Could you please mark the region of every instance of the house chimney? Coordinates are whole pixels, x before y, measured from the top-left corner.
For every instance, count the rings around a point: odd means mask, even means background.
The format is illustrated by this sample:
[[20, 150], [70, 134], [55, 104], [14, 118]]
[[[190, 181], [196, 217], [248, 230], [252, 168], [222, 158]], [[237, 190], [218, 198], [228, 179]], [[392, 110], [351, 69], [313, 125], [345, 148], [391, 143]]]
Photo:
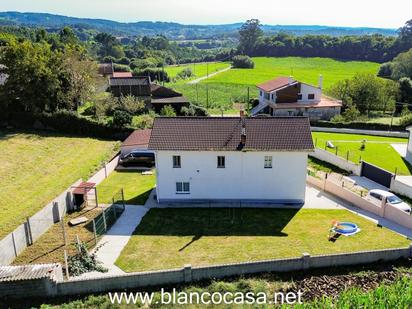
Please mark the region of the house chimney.
[[243, 147], [246, 143], [246, 127], [244, 118], [242, 118], [242, 124], [241, 135], [241, 139], [240, 143]]
[[289, 76], [288, 79], [288, 83], [290, 84], [294, 83], [292, 82], [294, 81], [292, 76]]
[[322, 89], [323, 87], [323, 76], [321, 75], [319, 75], [319, 86], [318, 84], [319, 89]]

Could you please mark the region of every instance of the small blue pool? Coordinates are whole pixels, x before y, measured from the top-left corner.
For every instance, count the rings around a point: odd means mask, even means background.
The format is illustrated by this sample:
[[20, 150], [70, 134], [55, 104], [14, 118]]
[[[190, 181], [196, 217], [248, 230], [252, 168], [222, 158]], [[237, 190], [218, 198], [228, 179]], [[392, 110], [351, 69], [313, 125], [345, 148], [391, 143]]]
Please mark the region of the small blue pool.
[[348, 222], [341, 222], [343, 223], [338, 223], [340, 224], [332, 229], [337, 233], [344, 234], [352, 234], [357, 232], [358, 231], [358, 227], [356, 224]]

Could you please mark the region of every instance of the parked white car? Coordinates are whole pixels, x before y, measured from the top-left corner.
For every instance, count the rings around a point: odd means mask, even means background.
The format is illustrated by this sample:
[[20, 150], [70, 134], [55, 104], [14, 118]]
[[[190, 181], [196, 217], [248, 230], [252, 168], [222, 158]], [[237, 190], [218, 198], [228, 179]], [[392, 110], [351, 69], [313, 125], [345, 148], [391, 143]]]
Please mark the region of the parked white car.
[[373, 201], [377, 202], [381, 202], [384, 197], [386, 197], [387, 203], [395, 207], [408, 213], [411, 213], [411, 207], [401, 199], [399, 197], [392, 193], [384, 190], [377, 189], [373, 189], [368, 192], [367, 199]]

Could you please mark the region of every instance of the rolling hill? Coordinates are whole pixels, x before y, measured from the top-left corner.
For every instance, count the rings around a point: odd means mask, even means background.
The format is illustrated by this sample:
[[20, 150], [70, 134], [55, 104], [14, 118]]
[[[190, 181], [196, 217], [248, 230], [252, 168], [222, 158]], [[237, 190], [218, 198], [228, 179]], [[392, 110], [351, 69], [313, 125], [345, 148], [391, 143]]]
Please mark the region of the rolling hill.
[[[216, 25], [187, 25], [169, 22], [161, 22], [141, 21], [129, 23], [125, 23], [108, 20], [70, 17], [66, 16], [42, 13], [0, 12], [0, 25], [39, 27], [50, 28], [60, 28], [67, 25], [77, 28], [94, 30], [111, 33], [120, 36], [134, 36], [164, 34], [170, 39], [183, 39], [187, 40], [211, 38], [229, 37], [233, 37], [237, 35], [237, 31], [243, 23], [239, 23]], [[349, 35], [381, 34], [387, 36], [391, 36], [396, 35], [396, 29], [370, 28], [332, 27], [315, 25], [311, 26], [305, 25], [263, 25], [263, 30], [268, 34], [273, 34], [279, 32], [285, 32], [297, 35], [313, 34], [322, 35], [331, 35], [336, 36]]]

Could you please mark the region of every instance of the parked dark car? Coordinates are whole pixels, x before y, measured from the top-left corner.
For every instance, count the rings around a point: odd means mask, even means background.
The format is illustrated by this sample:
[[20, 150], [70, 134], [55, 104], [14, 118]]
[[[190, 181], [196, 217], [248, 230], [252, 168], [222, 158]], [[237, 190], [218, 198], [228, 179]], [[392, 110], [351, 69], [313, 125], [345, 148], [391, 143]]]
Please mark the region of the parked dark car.
[[153, 167], [155, 164], [155, 157], [154, 153], [148, 152], [136, 151], [134, 151], [120, 158], [119, 164], [125, 167], [132, 166]]

